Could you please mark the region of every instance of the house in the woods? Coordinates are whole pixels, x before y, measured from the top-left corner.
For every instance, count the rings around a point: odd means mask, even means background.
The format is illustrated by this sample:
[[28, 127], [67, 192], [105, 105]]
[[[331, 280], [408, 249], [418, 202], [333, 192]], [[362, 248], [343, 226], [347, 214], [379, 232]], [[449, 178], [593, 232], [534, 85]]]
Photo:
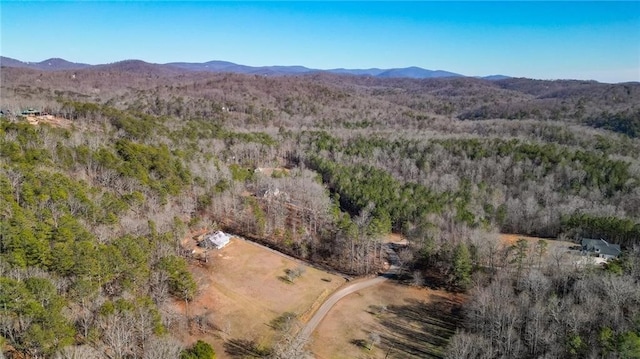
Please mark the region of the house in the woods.
[[285, 192], [276, 187], [270, 187], [268, 188], [262, 188], [257, 191], [256, 194], [257, 197], [267, 200], [278, 199], [282, 201], [288, 202], [290, 199], [289, 195]]
[[277, 197], [281, 195], [283, 193], [277, 188], [269, 188], [267, 189], [266, 189], [259, 191], [259, 196], [265, 198]]
[[32, 108], [28, 108], [28, 109], [22, 111], [21, 114], [21, 115], [26, 116], [39, 116], [41, 115], [41, 111]]
[[232, 236], [228, 234], [221, 231], [217, 231], [214, 233], [210, 233], [206, 234], [202, 240], [198, 245], [205, 248], [210, 249], [220, 249], [226, 246], [230, 241], [231, 237]]
[[620, 245], [614, 244], [609, 243], [603, 239], [591, 239], [583, 238], [581, 242], [583, 254], [594, 255], [600, 258], [607, 259], [618, 258], [621, 253], [621, 249]]

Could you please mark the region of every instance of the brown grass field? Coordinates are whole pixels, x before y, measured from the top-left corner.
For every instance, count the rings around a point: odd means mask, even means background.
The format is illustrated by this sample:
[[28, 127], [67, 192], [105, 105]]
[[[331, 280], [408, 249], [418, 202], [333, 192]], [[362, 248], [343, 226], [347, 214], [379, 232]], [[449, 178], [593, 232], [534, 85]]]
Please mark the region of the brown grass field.
[[[315, 332], [311, 348], [317, 359], [392, 358], [440, 358], [449, 338], [454, 332], [460, 317], [458, 309], [464, 297], [444, 291], [410, 287], [389, 281], [347, 296], [337, 303]], [[381, 342], [369, 349], [371, 342], [369, 338], [371, 333], [378, 333]]]
[[[196, 330], [192, 327], [184, 333], [176, 333], [187, 345], [200, 338], [214, 345], [218, 358], [232, 358], [225, 352], [224, 341], [230, 339], [251, 341], [258, 346], [266, 346], [270, 345], [276, 332], [269, 325], [272, 320], [286, 312], [294, 312], [304, 319], [308, 315], [320, 305], [324, 298], [345, 282], [343, 278], [302, 264], [295, 260], [247, 241], [234, 237], [228, 246], [220, 250], [209, 250], [207, 263], [192, 262], [190, 269], [198, 284], [199, 291], [197, 297], [188, 306], [189, 317], [201, 317], [212, 327], [207, 330]], [[292, 284], [280, 278], [285, 275], [285, 270], [295, 268], [300, 265], [304, 265], [305, 273]], [[177, 303], [174, 309], [184, 316], [184, 303]]]
[[547, 251], [546, 256], [548, 257], [554, 253], [561, 252], [565, 252], [569, 251], [571, 247], [575, 247], [579, 244], [567, 241], [553, 239], [534, 237], [511, 234], [500, 234], [500, 241], [503, 246], [507, 247], [512, 246], [520, 239], [524, 239], [528, 242], [528, 246], [530, 251], [534, 249], [539, 240], [544, 240], [547, 244]]
[[27, 122], [32, 125], [38, 125], [42, 123], [48, 124], [54, 127], [71, 128], [72, 124], [72, 121], [63, 118], [50, 115], [41, 115], [39, 116], [26, 116]]

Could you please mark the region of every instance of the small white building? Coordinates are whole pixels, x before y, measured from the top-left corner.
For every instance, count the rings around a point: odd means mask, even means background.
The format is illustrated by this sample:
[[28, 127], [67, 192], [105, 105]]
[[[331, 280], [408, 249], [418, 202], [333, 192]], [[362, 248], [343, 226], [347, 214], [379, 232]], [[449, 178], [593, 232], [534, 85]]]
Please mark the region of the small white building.
[[203, 239], [198, 245], [205, 248], [211, 248], [220, 249], [224, 247], [229, 243], [232, 236], [221, 231], [217, 231], [214, 233], [209, 233], [205, 235]]

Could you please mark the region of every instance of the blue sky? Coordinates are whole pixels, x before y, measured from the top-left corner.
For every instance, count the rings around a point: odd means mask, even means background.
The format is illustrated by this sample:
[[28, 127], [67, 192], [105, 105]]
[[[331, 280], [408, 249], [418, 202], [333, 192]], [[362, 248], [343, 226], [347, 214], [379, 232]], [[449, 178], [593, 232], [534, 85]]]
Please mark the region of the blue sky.
[[0, 0], [0, 54], [25, 61], [40, 61], [53, 57], [92, 64], [113, 62], [126, 59], [138, 59], [158, 63], [179, 61], [194, 62], [224, 60], [247, 65], [301, 65], [313, 68], [383, 68], [417, 66], [456, 72], [471, 76], [497, 74], [545, 79], [569, 78], [590, 79], [606, 82], [640, 81], [640, 1], [616, 2], [525, 2], [521, 1], [499, 2], [289, 2], [133, 1], [33, 2]]

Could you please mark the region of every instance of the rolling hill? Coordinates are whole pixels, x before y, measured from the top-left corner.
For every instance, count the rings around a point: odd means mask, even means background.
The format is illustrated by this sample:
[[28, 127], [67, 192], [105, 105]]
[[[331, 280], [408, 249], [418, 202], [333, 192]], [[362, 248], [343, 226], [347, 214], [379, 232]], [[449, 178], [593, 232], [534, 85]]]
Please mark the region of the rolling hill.
[[[111, 66], [126, 67], [131, 71], [132, 67], [138, 67], [143, 63], [147, 66], [163, 67], [163, 71], [174, 71], [228, 73], [251, 74], [269, 76], [298, 75], [302, 74], [325, 73], [359, 76], [368, 76], [382, 78], [408, 78], [421, 79], [434, 78], [465, 77], [465, 75], [442, 70], [430, 70], [418, 67], [382, 69], [375, 68], [367, 69], [349, 69], [341, 68], [324, 70], [308, 68], [303, 66], [250, 66], [217, 60], [199, 63], [191, 62], [174, 62], [163, 64], [152, 64], [139, 60], [126, 60], [108, 64], [91, 65], [87, 64], [70, 62], [63, 59], [53, 58], [39, 62], [26, 62], [7, 57], [0, 57], [0, 66], [10, 67], [29, 68], [44, 71], [53, 71], [83, 69], [95, 67], [100, 68]], [[502, 79], [510, 77], [502, 75], [490, 75], [489, 79]], [[144, 72], [154, 72], [159, 71], [148, 68]]]

